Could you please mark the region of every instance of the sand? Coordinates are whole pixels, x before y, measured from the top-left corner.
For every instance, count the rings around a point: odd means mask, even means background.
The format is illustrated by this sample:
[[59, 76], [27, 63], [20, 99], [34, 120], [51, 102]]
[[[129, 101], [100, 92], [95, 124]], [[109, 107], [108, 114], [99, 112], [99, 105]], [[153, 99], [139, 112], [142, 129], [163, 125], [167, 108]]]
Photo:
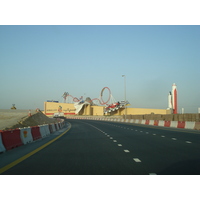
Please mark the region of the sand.
[[29, 126], [41, 125], [47, 123], [51, 123], [55, 121], [55, 119], [51, 119], [47, 117], [42, 113], [40, 112], [38, 113], [34, 110], [31, 111], [31, 117], [28, 117], [29, 111], [30, 110], [18, 110], [4, 109], [0, 109], [0, 130], [3, 130], [11, 128], [20, 128], [24, 127]]

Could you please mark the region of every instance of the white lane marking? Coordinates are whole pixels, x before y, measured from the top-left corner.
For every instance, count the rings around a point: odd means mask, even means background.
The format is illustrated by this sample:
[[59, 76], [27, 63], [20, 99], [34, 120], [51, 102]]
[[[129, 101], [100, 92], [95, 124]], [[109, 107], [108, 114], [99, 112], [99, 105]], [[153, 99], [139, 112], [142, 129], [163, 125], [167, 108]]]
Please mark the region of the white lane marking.
[[162, 136], [160, 137], [164, 137], [166, 136]]
[[155, 135], [157, 134], [152, 134]]
[[110, 137], [110, 135], [107, 135], [107, 137]]
[[136, 129], [135, 131], [137, 131]]
[[113, 139], [111, 136], [110, 139]]
[[187, 141], [185, 142], [187, 143], [191, 143], [193, 142]]
[[133, 130], [132, 128], [131, 130]]
[[144, 131], [139, 131], [142, 132]]
[[124, 152], [129, 153], [127, 152], [131, 152], [128, 150], [124, 150]]
[[146, 132], [147, 134], [149, 133], [147, 132]]
[[141, 160], [137, 158], [133, 158], [134, 161], [137, 162], [141, 162]]
[[172, 140], [178, 140], [176, 138], [172, 138]]
[[113, 140], [113, 142], [117, 142], [117, 140]]
[[158, 175], [155, 173], [149, 173], [149, 175]]
[[123, 146], [120, 144], [118, 144], [118, 146]]

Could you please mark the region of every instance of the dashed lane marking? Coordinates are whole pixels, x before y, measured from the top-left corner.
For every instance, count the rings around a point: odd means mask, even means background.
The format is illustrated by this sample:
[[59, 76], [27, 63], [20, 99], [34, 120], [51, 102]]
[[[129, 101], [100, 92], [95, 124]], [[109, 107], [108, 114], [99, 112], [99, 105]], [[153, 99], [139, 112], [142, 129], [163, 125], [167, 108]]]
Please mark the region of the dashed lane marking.
[[141, 160], [137, 158], [133, 158], [134, 161], [137, 162], [141, 162]]
[[178, 140], [176, 138], [172, 138], [172, 140]]
[[161, 137], [165, 138], [163, 137], [166, 137], [162, 135]]
[[193, 142], [187, 141], [185, 142], [187, 143], [191, 143]]
[[155, 136], [157, 134], [152, 134]]
[[127, 150], [124, 150], [124, 152], [129, 153], [131, 151]]
[[120, 144], [118, 144], [118, 146], [123, 146]]
[[117, 142], [117, 140], [113, 140], [113, 142]]
[[149, 175], [158, 175], [155, 173], [149, 173]]
[[110, 137], [110, 139], [113, 139], [113, 137]]

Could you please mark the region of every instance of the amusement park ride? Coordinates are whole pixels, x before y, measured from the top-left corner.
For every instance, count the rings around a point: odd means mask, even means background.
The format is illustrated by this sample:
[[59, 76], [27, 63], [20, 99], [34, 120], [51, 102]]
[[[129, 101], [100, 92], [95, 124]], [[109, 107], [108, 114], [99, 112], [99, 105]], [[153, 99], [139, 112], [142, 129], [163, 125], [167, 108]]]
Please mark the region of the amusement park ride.
[[[82, 108], [84, 105], [88, 104], [92, 105], [105, 106], [104, 113], [105, 114], [113, 112], [121, 108], [125, 108], [125, 106], [129, 106], [130, 105], [128, 101], [123, 101], [117, 102], [114, 98], [111, 93], [111, 91], [108, 87], [104, 87], [101, 91], [100, 96], [99, 98], [95, 98], [93, 99], [87, 98], [87, 100], [83, 100], [83, 96], [79, 97], [81, 98], [74, 97], [67, 92], [64, 93], [62, 97], [64, 98], [64, 103], [66, 103], [68, 98], [72, 98], [71, 99], [74, 103], [74, 105], [76, 109], [75, 114], [79, 114], [78, 113]], [[107, 90], [109, 95], [107, 101], [104, 101], [103, 98], [103, 94], [105, 90]]]

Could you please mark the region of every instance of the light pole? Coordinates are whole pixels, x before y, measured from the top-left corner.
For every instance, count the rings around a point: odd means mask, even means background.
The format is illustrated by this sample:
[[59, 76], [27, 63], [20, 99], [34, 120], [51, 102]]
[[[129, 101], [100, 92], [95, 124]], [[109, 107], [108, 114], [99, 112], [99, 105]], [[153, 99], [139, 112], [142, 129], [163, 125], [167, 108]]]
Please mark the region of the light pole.
[[125, 121], [126, 119], [127, 112], [126, 105], [126, 76], [124, 75], [121, 76], [124, 77], [124, 90], [125, 104]]

